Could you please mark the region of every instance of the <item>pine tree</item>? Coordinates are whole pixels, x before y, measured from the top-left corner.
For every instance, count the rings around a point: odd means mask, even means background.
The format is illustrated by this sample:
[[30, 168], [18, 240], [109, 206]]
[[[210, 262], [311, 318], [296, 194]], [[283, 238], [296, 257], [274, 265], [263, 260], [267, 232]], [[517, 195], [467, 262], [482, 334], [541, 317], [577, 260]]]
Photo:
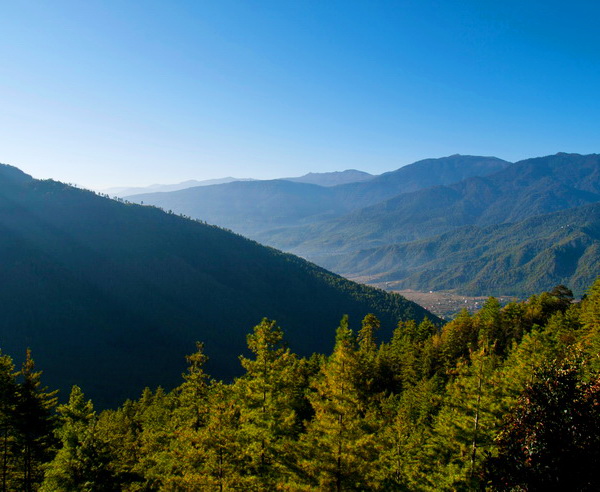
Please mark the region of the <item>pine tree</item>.
[[376, 332], [380, 329], [380, 322], [374, 314], [368, 314], [362, 321], [362, 326], [357, 335], [357, 341], [358, 349], [356, 355], [358, 359], [358, 368], [356, 385], [362, 392], [361, 396], [365, 406], [371, 401], [377, 399], [376, 395], [384, 389], [385, 383], [382, 379], [380, 364], [375, 336]]
[[209, 377], [204, 370], [204, 366], [209, 359], [204, 352], [204, 345], [200, 342], [196, 342], [197, 351], [193, 354], [185, 357], [188, 363], [188, 369], [187, 373], [183, 374], [184, 382], [176, 391], [178, 398], [177, 407], [174, 413], [174, 418], [179, 426], [190, 428], [197, 431], [204, 423], [208, 412], [206, 400], [209, 386]]
[[275, 322], [264, 318], [247, 337], [248, 347], [252, 353], [252, 357], [239, 357], [246, 373], [236, 380], [233, 388], [238, 401], [240, 416], [239, 439], [244, 449], [247, 470], [255, 476], [260, 487], [271, 488], [286, 475], [289, 456], [287, 443], [299, 433], [299, 424], [294, 408], [294, 390], [298, 382], [296, 375], [297, 359], [285, 345], [281, 328]]
[[164, 489], [181, 491], [212, 490], [222, 491], [238, 488], [250, 488], [248, 481], [248, 473], [245, 468], [244, 449], [239, 439], [240, 421], [239, 406], [231, 390], [231, 386], [216, 381], [209, 388], [207, 396], [208, 407], [210, 410], [204, 425], [197, 430], [181, 429], [172, 449], [181, 464], [179, 473], [172, 475], [165, 480]]
[[14, 446], [14, 423], [17, 399], [17, 386], [15, 378], [14, 366], [12, 360], [9, 356], [0, 354], [0, 424], [1, 460], [2, 465], [1, 482], [2, 491], [5, 492], [13, 487], [11, 485], [11, 473], [14, 462], [13, 450]]
[[383, 413], [385, 420], [385, 425], [379, 437], [379, 442], [381, 449], [379, 460], [376, 465], [382, 490], [421, 490], [425, 481], [424, 476], [426, 472], [422, 465], [424, 459], [423, 450], [429, 436], [431, 423], [439, 405], [438, 384], [435, 379], [417, 381], [415, 385], [406, 388], [401, 395], [390, 397], [388, 404], [383, 407]]
[[585, 299], [582, 303], [580, 316], [583, 327], [583, 335], [581, 344], [583, 349], [588, 355], [590, 362], [590, 369], [596, 373], [600, 372], [600, 278], [598, 278], [590, 288]]
[[26, 352], [26, 358], [17, 376], [21, 380], [17, 390], [17, 399], [15, 409], [15, 456], [17, 460], [17, 467], [20, 473], [19, 488], [26, 492], [34, 490], [43, 478], [42, 464], [51, 459], [55, 442], [53, 434], [53, 421], [52, 410], [56, 403], [56, 391], [48, 393], [47, 388], [41, 386], [41, 371], [37, 371], [29, 349]]
[[62, 443], [62, 447], [46, 470], [45, 479], [40, 491], [54, 491], [58, 490], [69, 492], [113, 491], [118, 487], [111, 465], [111, 457], [106, 444], [98, 437], [96, 429], [97, 418], [91, 400], [86, 401], [81, 389], [77, 386], [73, 386], [68, 403], [57, 407], [57, 411], [61, 424], [57, 434]]
[[322, 489], [339, 491], [349, 489], [373, 487], [374, 470], [370, 465], [376, 458], [376, 442], [375, 435], [378, 430], [379, 422], [374, 414], [365, 407], [361, 397], [361, 388], [357, 388], [357, 376], [360, 372], [359, 363], [356, 354], [356, 340], [348, 325], [348, 319], [346, 315], [342, 320], [336, 334], [336, 343], [333, 353], [323, 367], [320, 375], [314, 383], [313, 390], [309, 397], [315, 412], [315, 418], [308, 425], [307, 432], [303, 437], [303, 444], [305, 452], [303, 466], [313, 483]]
[[137, 439], [138, 445], [139, 460], [134, 464], [133, 473], [143, 477], [143, 487], [152, 490], [161, 488], [167, 478], [177, 471], [181, 464], [173, 455], [170, 450], [176, 436], [173, 414], [177, 399], [173, 394], [167, 393], [160, 387], [153, 393], [150, 389], [145, 389], [135, 407], [134, 421], [140, 429]]
[[445, 399], [432, 428], [432, 438], [428, 446], [429, 462], [430, 471], [428, 475], [431, 485], [436, 484], [441, 488], [449, 488], [470, 486], [475, 487], [479, 476], [484, 455], [492, 449], [494, 438], [499, 428], [502, 414], [502, 376], [499, 371], [500, 359], [485, 346], [476, 352], [472, 353], [470, 363], [464, 362], [458, 364], [456, 377], [448, 383]]
[[399, 393], [404, 389], [417, 383], [420, 375], [419, 359], [421, 351], [421, 347], [416, 341], [416, 330], [417, 326], [414, 321], [400, 322], [393, 333], [392, 338], [389, 344], [383, 344], [381, 348], [381, 356], [383, 369], [388, 383], [385, 388], [390, 392], [395, 393]]
[[471, 350], [477, 349], [477, 329], [473, 318], [466, 309], [463, 309], [455, 319], [445, 325], [442, 329], [440, 337], [440, 350], [444, 368], [447, 370], [455, 366], [459, 359], [468, 357]]
[[479, 333], [479, 346], [493, 347], [498, 354], [503, 354], [508, 344], [508, 334], [504, 328], [500, 303], [495, 297], [489, 297], [484, 304], [482, 308], [475, 317]]

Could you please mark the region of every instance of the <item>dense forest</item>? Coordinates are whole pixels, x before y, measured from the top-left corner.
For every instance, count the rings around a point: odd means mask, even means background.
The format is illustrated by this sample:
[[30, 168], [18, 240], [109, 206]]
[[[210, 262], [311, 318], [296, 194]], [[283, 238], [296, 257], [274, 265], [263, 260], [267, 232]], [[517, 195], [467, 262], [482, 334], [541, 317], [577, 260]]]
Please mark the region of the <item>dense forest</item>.
[[377, 342], [379, 320], [369, 313], [358, 331], [352, 331], [345, 316], [338, 326], [332, 353], [305, 358], [297, 356], [284, 342], [284, 333], [275, 321], [264, 319], [247, 337], [248, 355], [239, 357], [244, 373], [230, 383], [213, 380], [203, 369], [207, 359], [201, 342], [187, 359], [188, 367], [179, 386], [171, 391], [146, 389], [138, 399], [125, 401], [119, 408], [97, 412], [79, 387], [73, 387], [67, 403], [56, 406], [56, 394], [45, 389], [29, 352], [23, 367], [16, 372], [9, 355], [0, 356], [0, 454], [2, 490], [82, 491], [147, 490], [193, 491], [207, 490], [597, 490], [600, 482], [597, 472], [600, 459], [600, 278], [581, 302], [574, 301], [571, 291], [564, 286], [503, 307], [492, 297], [475, 316], [465, 311], [441, 328], [428, 321], [401, 321], [388, 342]]

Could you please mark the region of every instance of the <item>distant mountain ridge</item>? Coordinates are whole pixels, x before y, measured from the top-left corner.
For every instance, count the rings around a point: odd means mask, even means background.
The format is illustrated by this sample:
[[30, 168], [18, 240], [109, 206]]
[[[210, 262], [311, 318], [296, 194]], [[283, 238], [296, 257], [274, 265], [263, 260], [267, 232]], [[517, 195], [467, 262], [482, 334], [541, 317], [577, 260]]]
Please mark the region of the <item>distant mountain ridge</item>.
[[200, 188], [196, 187], [169, 193], [135, 195], [126, 198], [132, 202], [150, 204], [224, 227], [252, 238], [257, 232], [296, 224], [307, 223], [341, 215], [348, 211], [347, 206], [339, 201], [329, 188], [312, 184], [282, 180], [259, 180], [250, 182], [236, 182]]
[[260, 181], [245, 183], [240, 182], [201, 188], [195, 188], [169, 193], [134, 195], [126, 198], [134, 202], [151, 204], [228, 228], [254, 239], [269, 242], [266, 232], [272, 229], [324, 222], [407, 191], [442, 183], [446, 184], [453, 183], [464, 176], [485, 175], [506, 167], [509, 163], [493, 157], [462, 156], [457, 155], [446, 158], [425, 160], [373, 178], [366, 181], [328, 187], [282, 180]]
[[30, 347], [37, 362], [45, 369], [44, 382], [67, 392], [72, 384], [81, 385], [102, 407], [138, 394], [146, 386], [171, 386], [177, 382], [185, 365], [184, 355], [194, 351], [194, 340], [204, 341], [210, 358], [208, 368], [215, 377], [230, 378], [240, 370], [237, 356], [245, 350], [244, 337], [263, 316], [275, 319], [285, 328], [288, 341], [295, 351], [304, 354], [329, 350], [336, 325], [343, 314], [349, 314], [355, 327], [363, 316], [372, 311], [382, 319], [382, 337], [388, 337], [399, 319], [422, 318], [429, 313], [404, 298], [354, 283], [292, 255], [282, 253], [219, 228], [186, 219], [154, 208], [122, 203], [51, 180], [36, 180], [13, 167], [0, 165], [0, 289], [0, 348], [16, 357]]
[[199, 186], [208, 186], [228, 183], [236, 181], [255, 181], [251, 178], [242, 178], [227, 177], [222, 178], [203, 180], [188, 180], [180, 183], [167, 185], [160, 184], [156, 184], [145, 187], [116, 187], [100, 190], [100, 192], [107, 194], [110, 196], [116, 196], [121, 198], [134, 195], [146, 193], [163, 192], [177, 191], [188, 188]]
[[328, 187], [351, 183], [367, 181], [374, 178], [375, 176], [365, 172], [353, 169], [333, 172], [317, 173], [311, 172], [300, 177], [282, 178], [284, 180], [318, 185]]
[[[121, 198], [148, 193], [160, 193], [176, 191], [201, 186], [209, 186], [223, 184], [240, 181], [258, 181], [258, 179], [252, 178], [243, 178], [225, 177], [223, 178], [200, 180], [189, 180], [175, 184], [156, 184], [144, 187], [115, 187], [99, 190], [102, 193]], [[279, 178], [283, 180], [303, 183], [314, 184], [327, 187], [350, 183], [365, 181], [375, 177], [372, 175], [362, 171], [352, 169], [343, 171], [316, 173], [312, 172], [299, 177]]]
[[425, 159], [402, 167], [396, 170], [384, 173], [364, 183], [355, 183], [341, 186], [335, 188], [337, 194], [352, 205], [353, 210], [377, 204], [396, 196], [440, 185], [449, 185], [471, 177], [486, 176], [506, 168], [511, 163], [495, 157], [477, 156], [455, 154], [448, 157]]
[[274, 246], [317, 260], [321, 256], [334, 252], [363, 249], [401, 242], [407, 242], [437, 235], [466, 225], [477, 225], [482, 226], [522, 220], [528, 217], [579, 206], [600, 201], [600, 156], [596, 154], [585, 156], [577, 154], [559, 154], [552, 156], [523, 160], [485, 177], [472, 177], [454, 184], [433, 187], [399, 195], [393, 198], [330, 220], [317, 224], [269, 232], [259, 235], [257, 239]]

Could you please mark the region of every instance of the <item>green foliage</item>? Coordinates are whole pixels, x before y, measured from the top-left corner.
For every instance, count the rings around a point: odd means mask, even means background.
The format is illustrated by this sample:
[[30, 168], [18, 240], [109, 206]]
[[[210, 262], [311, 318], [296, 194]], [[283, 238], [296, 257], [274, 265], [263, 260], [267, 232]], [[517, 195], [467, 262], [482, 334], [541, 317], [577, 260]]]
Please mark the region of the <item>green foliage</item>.
[[86, 401], [79, 387], [73, 386], [68, 403], [57, 408], [60, 421], [60, 426], [56, 433], [62, 442], [62, 446], [46, 470], [44, 482], [39, 491], [80, 491], [84, 492], [101, 491], [113, 491], [117, 485], [111, 465], [111, 457], [106, 444], [99, 438], [96, 426], [97, 418], [91, 401]]
[[[556, 211], [552, 206], [541, 212], [545, 214], [516, 221], [514, 216], [491, 225], [487, 220], [480, 224], [457, 228], [453, 225], [444, 224], [443, 228], [450, 231], [438, 235], [440, 223], [434, 221], [428, 235], [421, 236], [427, 229], [413, 223], [415, 214], [409, 213], [399, 221], [397, 235], [389, 240], [392, 244], [365, 249], [368, 245], [346, 253], [327, 256], [320, 263], [327, 268], [351, 276], [374, 276], [380, 281], [391, 282], [395, 289], [411, 289], [421, 291], [438, 290], [454, 290], [466, 295], [494, 294], [524, 297], [533, 292], [538, 292], [559, 284], [570, 285], [579, 297], [596, 278], [600, 267], [600, 205], [596, 203], [579, 207], [566, 202], [567, 210]], [[402, 220], [411, 220], [409, 227], [416, 229], [414, 234], [424, 238], [414, 241], [412, 236], [404, 237], [407, 227], [401, 228]], [[363, 217], [367, 224], [371, 218]]]
[[30, 350], [27, 350], [25, 360], [17, 376], [21, 381], [17, 389], [17, 398], [15, 408], [14, 431], [15, 429], [14, 442], [16, 469], [19, 477], [17, 480], [21, 489], [27, 492], [35, 489], [36, 485], [42, 480], [42, 464], [52, 456], [54, 441], [52, 436], [53, 422], [52, 409], [56, 404], [56, 391], [48, 392], [46, 388], [41, 385], [41, 371], [36, 371]]
[[429, 465], [428, 481], [433, 489], [437, 487], [447, 490], [457, 488], [475, 488], [484, 455], [492, 450], [494, 435], [498, 430], [503, 412], [503, 400], [502, 383], [505, 376], [499, 371], [500, 359], [485, 347], [471, 354], [470, 362], [462, 361], [457, 367], [455, 376], [448, 385], [445, 393], [444, 400], [432, 426], [432, 434], [427, 445], [427, 458]]
[[233, 387], [239, 406], [239, 432], [238, 439], [242, 449], [245, 472], [254, 477], [259, 487], [266, 489], [272, 489], [285, 473], [286, 463], [292, 461], [289, 455], [290, 441], [299, 434], [299, 424], [294, 410], [295, 406], [293, 400], [298, 393], [294, 390], [297, 383], [296, 374], [296, 357], [283, 344], [283, 332], [274, 321], [263, 319], [261, 323], [254, 328], [254, 332], [247, 337], [248, 346], [253, 354], [253, 358], [241, 357], [241, 362], [246, 371], [245, 375], [236, 380]]
[[14, 471], [15, 447], [14, 443], [15, 439], [16, 410], [18, 398], [17, 387], [12, 359], [6, 355], [0, 354], [0, 432], [2, 473], [1, 474], [2, 490], [5, 491], [13, 481], [12, 479]]
[[600, 300], [597, 282], [583, 303], [571, 303], [569, 292], [560, 288], [502, 308], [491, 298], [480, 313], [473, 316], [465, 312], [441, 328], [426, 320], [400, 322], [390, 342], [377, 343], [378, 317], [366, 315], [357, 334], [351, 329], [348, 316], [341, 318], [332, 352], [300, 359], [284, 343], [283, 332], [276, 322], [264, 318], [247, 337], [248, 352], [239, 358], [245, 372], [231, 384], [212, 380], [204, 370], [207, 359], [202, 344], [187, 358], [188, 366], [180, 386], [171, 391], [145, 389], [138, 400], [128, 400], [119, 408], [96, 413], [77, 385], [73, 388], [68, 402], [56, 408], [56, 418], [52, 418], [53, 393], [43, 389], [29, 353], [24, 367], [16, 374], [10, 357], [0, 355], [0, 417], [4, 490], [121, 490], [126, 491], [269, 490], [596, 490], [600, 485], [596, 472], [600, 459], [600, 375], [595, 348]]
[[301, 465], [312, 482], [321, 489], [332, 490], [342, 490], [372, 486], [373, 471], [370, 466], [370, 462], [375, 456], [376, 443], [374, 434], [379, 424], [375, 413], [365, 405], [361, 397], [362, 390], [359, 386], [361, 366], [357, 353], [357, 341], [352, 331], [348, 326], [348, 317], [343, 317], [336, 333], [336, 343], [332, 354], [322, 368], [320, 376], [313, 382], [313, 392], [308, 396], [315, 413], [314, 418], [308, 425], [306, 434], [301, 437], [305, 455]]
[[600, 279], [598, 279], [591, 287], [585, 299], [582, 303], [580, 318], [583, 326], [583, 332], [582, 345], [584, 349], [588, 354], [591, 359], [591, 368], [597, 372], [600, 372]]

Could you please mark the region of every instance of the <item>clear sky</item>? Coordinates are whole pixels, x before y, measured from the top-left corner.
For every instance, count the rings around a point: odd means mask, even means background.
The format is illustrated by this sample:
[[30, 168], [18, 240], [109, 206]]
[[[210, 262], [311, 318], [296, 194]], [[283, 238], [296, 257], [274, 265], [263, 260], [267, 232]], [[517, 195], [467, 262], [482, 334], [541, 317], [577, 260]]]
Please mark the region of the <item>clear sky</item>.
[[392, 170], [421, 158], [460, 154], [494, 155], [511, 161], [562, 151], [584, 153], [600, 152], [600, 2], [589, 0], [358, 1], [344, 0], [247, 1], [55, 0], [46, 2], [13, 0], [0, 3], [0, 162], [12, 164], [39, 178], [51, 178], [95, 188], [122, 185], [143, 185], [228, 176], [269, 178], [354, 168], [376, 173]]

